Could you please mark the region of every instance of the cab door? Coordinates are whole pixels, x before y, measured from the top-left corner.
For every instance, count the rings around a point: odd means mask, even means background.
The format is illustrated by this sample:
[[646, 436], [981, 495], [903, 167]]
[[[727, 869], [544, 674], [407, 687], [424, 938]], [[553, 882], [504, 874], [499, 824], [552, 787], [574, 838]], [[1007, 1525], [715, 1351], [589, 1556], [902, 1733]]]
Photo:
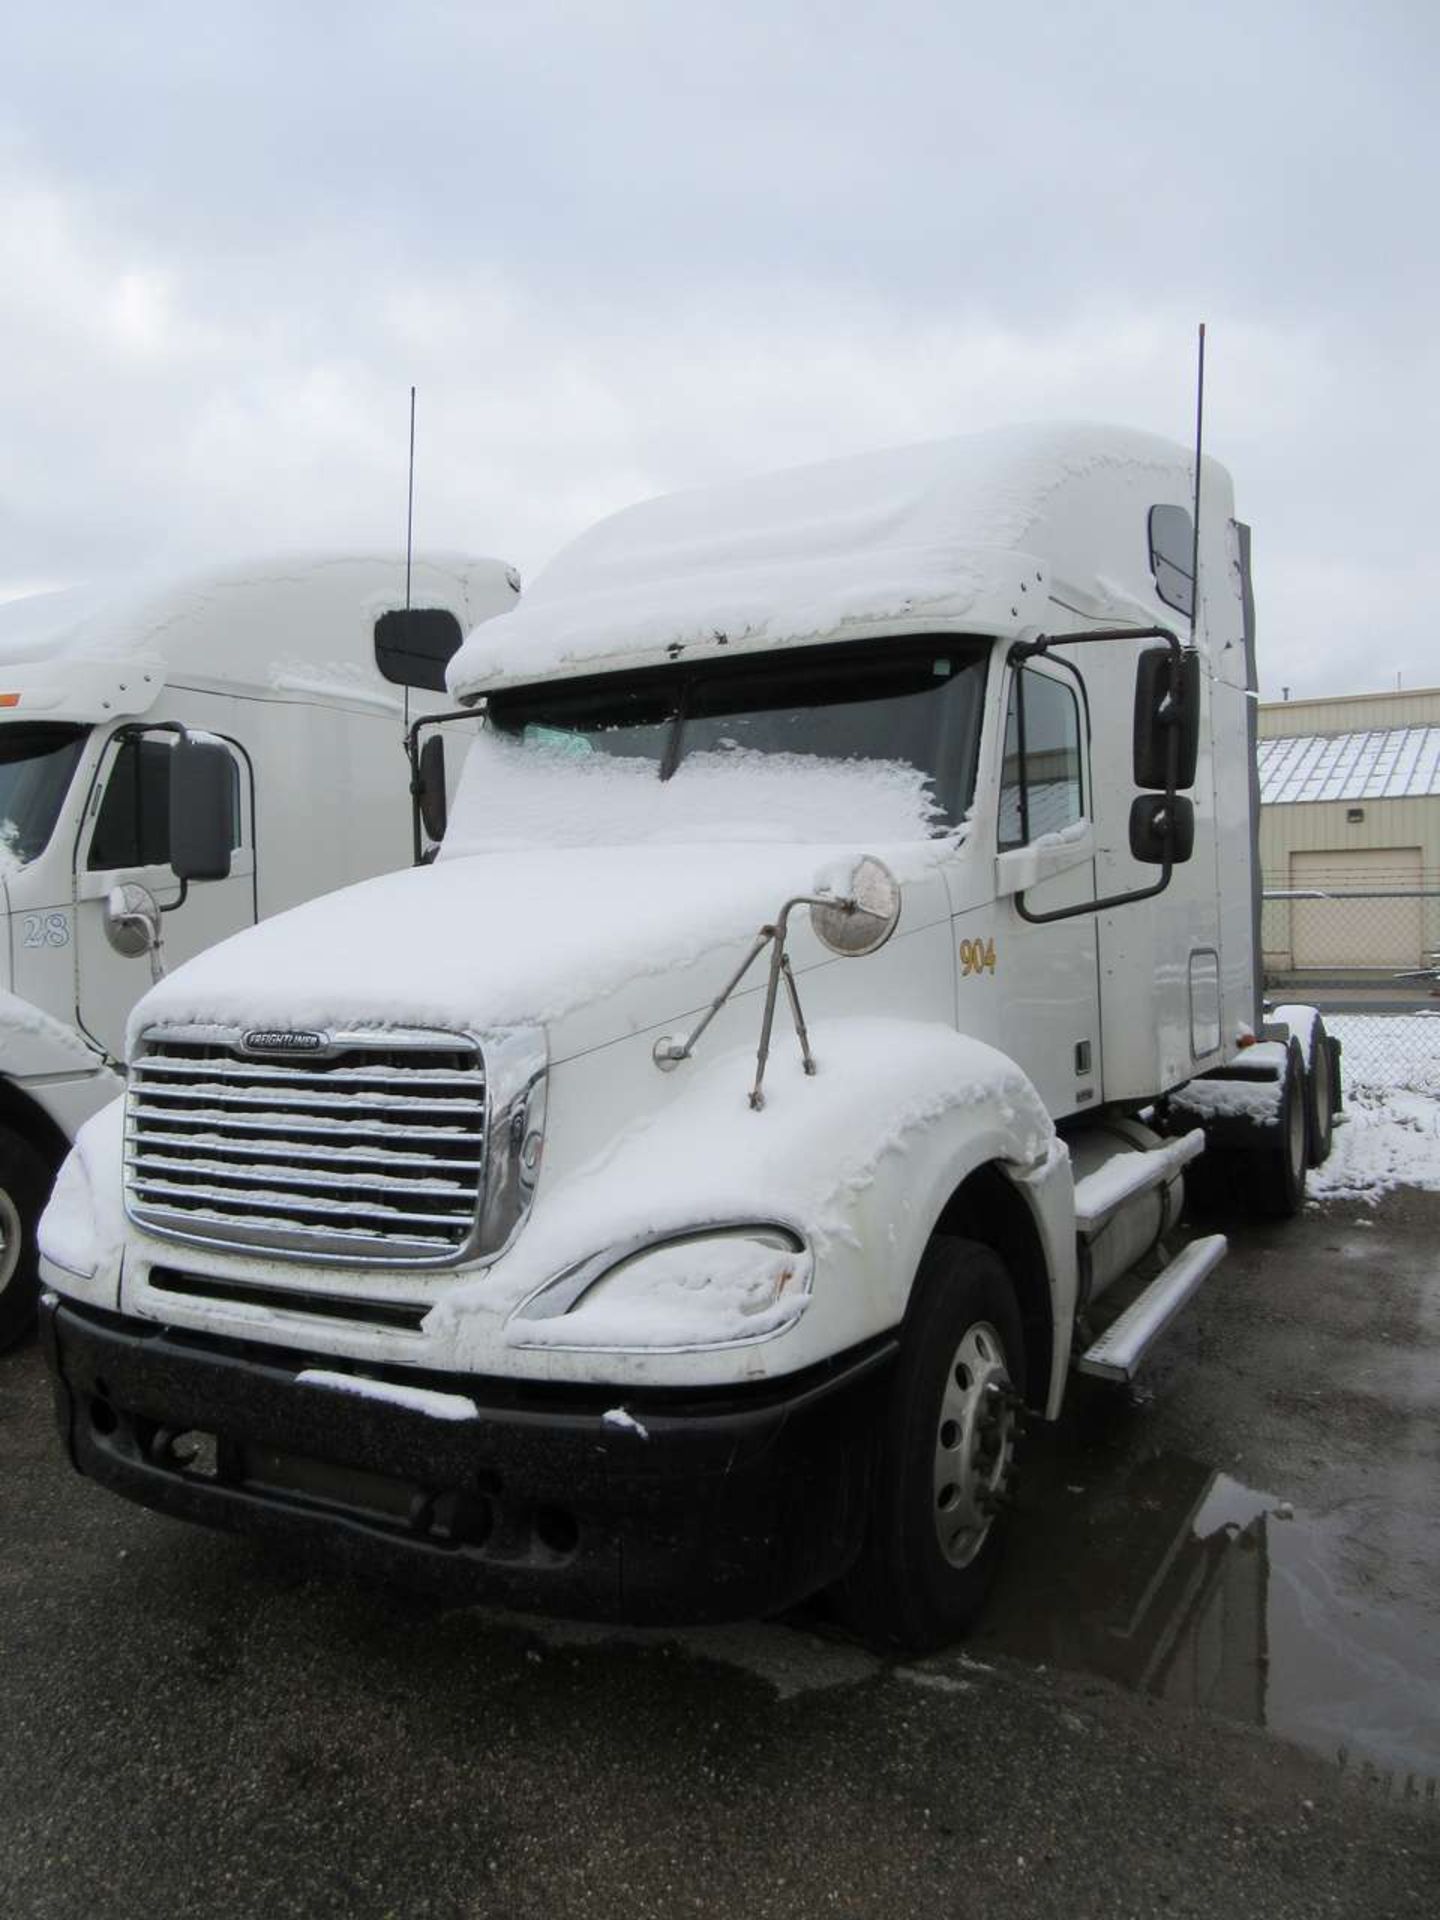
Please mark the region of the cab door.
[[182, 886], [170, 863], [169, 832], [170, 764], [174, 732], [127, 730], [108, 743], [77, 844], [74, 884], [76, 932], [76, 1011], [79, 1025], [115, 1057], [122, 1056], [129, 1010], [152, 982], [150, 958], [121, 955], [112, 946], [105, 931], [105, 902], [112, 888], [132, 882], [144, 887], [162, 909], [163, 961], [167, 971], [256, 919], [256, 881], [250, 770], [244, 753], [228, 741], [235, 779], [235, 841], [228, 878]]
[[1000, 1045], [1025, 1071], [1056, 1118], [1098, 1104], [1102, 1097], [1097, 919], [1086, 907], [1097, 899], [1095, 836], [1087, 713], [1082, 678], [1063, 661], [1048, 659], [1013, 665], [1008, 689], [996, 836], [996, 945], [1001, 965], [999, 1004]]

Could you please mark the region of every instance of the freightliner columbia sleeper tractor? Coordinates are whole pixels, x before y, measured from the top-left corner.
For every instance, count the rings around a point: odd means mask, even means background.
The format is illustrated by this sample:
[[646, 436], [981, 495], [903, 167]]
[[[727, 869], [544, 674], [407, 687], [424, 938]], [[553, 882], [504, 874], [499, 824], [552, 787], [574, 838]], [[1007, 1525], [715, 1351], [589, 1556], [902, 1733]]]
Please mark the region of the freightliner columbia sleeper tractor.
[[[410, 855], [409, 819], [395, 781], [406, 708], [432, 713], [442, 706], [444, 662], [466, 628], [515, 604], [518, 577], [500, 561], [445, 553], [415, 559], [407, 612], [405, 560], [397, 555], [307, 554], [236, 563], [176, 578], [36, 595], [0, 607], [0, 1350], [14, 1343], [33, 1322], [36, 1298], [36, 1228], [54, 1176], [79, 1126], [118, 1094], [127, 1016], [156, 971], [312, 895], [401, 865]], [[210, 848], [194, 848], [192, 829], [203, 823]]]
[[[939, 1644], [975, 1616], [995, 1566], [1020, 1420], [1056, 1416], [1076, 1370], [1122, 1380], [1225, 1252], [1221, 1236], [1177, 1240], [1183, 1167], [1200, 1154], [1265, 1212], [1294, 1211], [1337, 1104], [1336, 1050], [1308, 1014], [1267, 1035], [1260, 1022], [1255, 911], [1254, 644], [1247, 541], [1224, 470], [1158, 438], [1078, 427], [953, 439], [647, 503], [600, 524], [559, 557], [518, 607], [475, 631], [449, 666], [449, 687], [476, 733], [437, 854], [248, 930], [157, 984], [131, 1016], [126, 1097], [84, 1129], [43, 1225], [43, 1328], [66, 1446], [80, 1471], [163, 1512], [329, 1550], [332, 1558], [511, 1607], [642, 1623], [772, 1611], [821, 1587], [866, 1635], [910, 1648]], [[414, 781], [432, 842], [440, 837], [441, 732], [422, 726]]]

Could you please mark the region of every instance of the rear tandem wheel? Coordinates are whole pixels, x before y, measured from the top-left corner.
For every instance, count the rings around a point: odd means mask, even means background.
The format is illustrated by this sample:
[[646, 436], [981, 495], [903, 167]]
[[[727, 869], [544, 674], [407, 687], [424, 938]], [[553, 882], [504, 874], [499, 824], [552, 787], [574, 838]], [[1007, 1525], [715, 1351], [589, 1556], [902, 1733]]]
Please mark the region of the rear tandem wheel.
[[1309, 1057], [1306, 1066], [1307, 1154], [1310, 1167], [1320, 1166], [1328, 1159], [1333, 1142], [1334, 1118], [1340, 1106], [1338, 1066], [1334, 1051], [1339, 1043], [1330, 1040], [1321, 1017], [1316, 1014], [1311, 1029]]
[[1241, 1157], [1245, 1173], [1245, 1183], [1252, 1210], [1262, 1217], [1279, 1219], [1293, 1217], [1303, 1205], [1309, 1154], [1309, 1080], [1298, 1043], [1293, 1038], [1288, 1044], [1277, 1122], [1278, 1143], [1244, 1151]]

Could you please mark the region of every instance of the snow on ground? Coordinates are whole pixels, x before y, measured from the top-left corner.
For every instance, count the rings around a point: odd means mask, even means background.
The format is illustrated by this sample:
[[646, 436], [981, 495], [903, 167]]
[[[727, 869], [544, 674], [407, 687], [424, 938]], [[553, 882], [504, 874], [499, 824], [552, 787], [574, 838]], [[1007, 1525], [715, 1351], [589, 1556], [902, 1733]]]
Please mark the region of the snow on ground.
[[1374, 1201], [1401, 1184], [1440, 1192], [1440, 1014], [1424, 1013], [1409, 1016], [1325, 1015], [1326, 1029], [1341, 1040], [1346, 1120], [1336, 1131], [1333, 1151], [1325, 1166], [1311, 1171], [1307, 1188], [1312, 1199], [1365, 1198]]

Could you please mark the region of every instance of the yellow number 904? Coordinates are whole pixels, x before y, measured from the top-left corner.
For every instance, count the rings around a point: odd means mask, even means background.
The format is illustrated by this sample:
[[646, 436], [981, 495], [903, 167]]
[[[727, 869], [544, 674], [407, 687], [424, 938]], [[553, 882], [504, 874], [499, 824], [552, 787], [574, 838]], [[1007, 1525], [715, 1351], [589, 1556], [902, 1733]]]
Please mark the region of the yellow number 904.
[[959, 956], [962, 976], [971, 976], [987, 971], [993, 975], [996, 970], [997, 960], [994, 939], [976, 938], [960, 941]]

